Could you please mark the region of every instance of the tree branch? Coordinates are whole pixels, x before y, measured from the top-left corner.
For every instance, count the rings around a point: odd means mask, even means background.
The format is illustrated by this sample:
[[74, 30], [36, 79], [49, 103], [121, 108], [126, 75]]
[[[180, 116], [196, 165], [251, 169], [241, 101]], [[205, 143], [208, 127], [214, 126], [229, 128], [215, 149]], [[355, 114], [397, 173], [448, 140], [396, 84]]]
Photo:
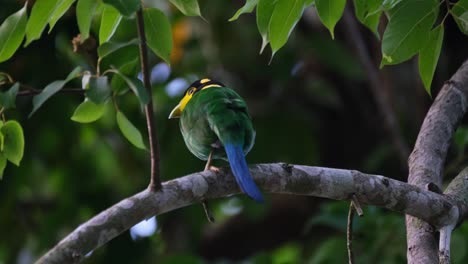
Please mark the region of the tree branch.
[[[431, 183], [436, 184], [440, 189], [442, 182], [442, 176], [443, 167], [453, 134], [467, 109], [468, 85], [468, 61], [465, 62], [452, 77], [450, 80], [446, 82], [428, 112], [423, 123], [414, 148], [408, 160], [409, 166], [409, 170], [408, 183], [423, 187]], [[438, 250], [434, 235], [434, 229], [429, 225], [414, 217], [406, 216], [407, 238], [407, 253], [408, 263], [438, 263]]]
[[152, 93], [149, 71], [147, 52], [147, 48], [144, 24], [143, 11], [143, 7], [139, 7], [141, 8], [137, 11], [137, 23], [138, 35], [140, 40], [139, 47], [141, 66], [142, 73], [144, 85], [148, 93], [150, 99], [148, 103], [145, 107], [145, 110], [150, 150], [151, 170], [149, 188], [150, 190], [155, 191], [159, 190], [161, 187], [159, 164], [160, 160], [159, 147], [157, 136], [157, 132], [154, 120]]
[[[371, 175], [352, 170], [348, 170], [285, 164], [261, 164], [251, 166], [251, 173], [263, 190], [272, 193], [283, 193], [314, 196], [340, 200], [348, 200], [354, 194], [361, 203], [375, 205], [399, 212], [409, 214], [422, 219], [438, 227], [444, 226], [452, 220], [447, 217], [452, 209], [457, 206], [453, 199], [424, 189], [419, 187], [378, 175]], [[162, 189], [156, 192], [145, 190], [131, 197], [125, 199], [99, 214], [80, 226], [46, 254], [39, 259], [37, 263], [72, 263], [81, 261], [88, 252], [101, 246], [142, 220], [152, 216], [168, 212], [191, 204], [198, 203], [205, 199], [214, 199], [240, 192], [229, 168], [222, 168], [219, 173], [208, 171], [196, 173], [166, 182], [162, 185]]]
[[394, 111], [389, 103], [388, 99], [382, 91], [382, 79], [379, 73], [377, 66], [373, 63], [372, 59], [364, 42], [363, 37], [359, 29], [355, 18], [353, 18], [351, 6], [349, 3], [345, 10], [343, 17], [348, 34], [351, 43], [357, 54], [357, 58], [363, 66], [367, 76], [370, 90], [377, 105], [379, 113], [382, 117], [385, 129], [389, 137], [390, 138], [397, 153], [402, 167], [406, 168], [407, 159], [409, 155], [409, 148], [402, 135], [400, 127]]

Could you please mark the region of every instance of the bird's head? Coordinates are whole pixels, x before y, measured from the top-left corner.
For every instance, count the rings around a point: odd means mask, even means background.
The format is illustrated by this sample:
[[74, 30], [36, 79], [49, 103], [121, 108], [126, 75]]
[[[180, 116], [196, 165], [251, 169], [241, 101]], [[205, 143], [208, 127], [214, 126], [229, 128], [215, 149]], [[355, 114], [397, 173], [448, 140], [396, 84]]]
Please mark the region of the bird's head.
[[217, 81], [206, 78], [202, 79], [201, 79], [194, 82], [188, 87], [184, 93], [183, 97], [179, 103], [171, 112], [169, 116], [169, 119], [175, 118], [179, 118], [182, 112], [187, 104], [192, 98], [196, 93], [202, 90], [215, 87], [223, 87], [225, 86], [221, 83]]

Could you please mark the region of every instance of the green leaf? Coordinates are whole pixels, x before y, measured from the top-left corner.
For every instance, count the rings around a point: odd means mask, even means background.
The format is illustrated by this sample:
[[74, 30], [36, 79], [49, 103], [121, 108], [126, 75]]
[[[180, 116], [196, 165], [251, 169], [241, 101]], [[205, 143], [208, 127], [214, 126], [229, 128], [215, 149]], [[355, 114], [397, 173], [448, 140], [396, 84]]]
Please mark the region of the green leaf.
[[143, 142], [143, 138], [141, 134], [137, 128], [132, 124], [122, 112], [118, 111], [116, 115], [116, 118], [118, 126], [125, 138], [136, 147], [141, 149], [145, 149], [146, 148]]
[[75, 1], [76, 0], [60, 0], [55, 7], [51, 16], [49, 19], [49, 33], [51, 32], [56, 23], [65, 13]]
[[121, 14], [125, 16], [130, 16], [138, 10], [140, 6], [140, 0], [103, 0], [104, 3], [109, 4], [115, 7], [120, 13]]
[[76, 13], [77, 21], [81, 36], [80, 35], [81, 42], [83, 42], [89, 37], [90, 27], [91, 29], [91, 24], [95, 11], [99, 4], [99, 2], [95, 0], [78, 0], [78, 2], [76, 8]]
[[19, 47], [24, 37], [26, 28], [27, 20], [27, 14], [26, 10], [28, 5], [26, 3], [25, 6], [21, 9], [7, 18], [5, 20], [0, 27], [0, 62], [7, 60], [12, 57], [15, 52]]
[[170, 56], [173, 44], [172, 39], [172, 34], [170, 22], [163, 12], [155, 8], [148, 8], [143, 11], [144, 15], [145, 33], [147, 40], [148, 45], [153, 52], [167, 63], [170, 64]]
[[58, 5], [61, 0], [37, 0], [34, 4], [32, 8], [31, 14], [26, 26], [26, 41], [25, 46], [29, 45], [33, 40], [39, 39], [49, 20], [54, 11], [56, 6]]
[[[123, 65], [119, 68], [119, 70], [123, 75], [128, 76], [135, 76], [136, 74], [139, 70], [139, 57], [138, 59], [137, 57]], [[118, 75], [114, 75], [111, 82], [111, 86], [116, 95], [121, 95], [125, 93], [129, 90], [129, 88], [124, 79], [122, 78]]]
[[392, 9], [398, 5], [402, 0], [384, 0], [382, 6], [383, 9], [387, 11], [391, 10]]
[[101, 59], [114, 52], [115, 51], [127, 46], [132, 45], [136, 45], [140, 42], [139, 41], [138, 39], [133, 39], [131, 40], [123, 43], [111, 42], [106, 42], [99, 46], [97, 51], [98, 53], [98, 55]]
[[15, 108], [16, 95], [17, 95], [20, 85], [19, 83], [15, 83], [7, 92], [1, 92], [0, 95], [0, 108], [6, 109]]
[[198, 1], [196, 0], [170, 0], [170, 2], [178, 8], [184, 15], [189, 16], [201, 16], [200, 7], [199, 9]]
[[243, 7], [242, 7], [228, 20], [230, 21], [234, 21], [238, 19], [240, 15], [247, 13], [251, 13], [253, 11], [259, 0], [246, 0], [246, 2]]
[[103, 103], [110, 97], [111, 93], [111, 89], [108, 80], [108, 76], [94, 77], [93, 76], [89, 78], [88, 88], [86, 91], [86, 97], [93, 102], [97, 104], [101, 104]]
[[378, 31], [378, 27], [382, 11], [381, 7], [383, 3], [383, 0], [354, 0], [355, 12], [356, 16], [360, 22], [368, 28], [379, 38], [380, 38]]
[[60, 90], [71, 80], [79, 76], [81, 72], [81, 67], [77, 67], [69, 74], [65, 80], [57, 80], [49, 84], [43, 89], [41, 93], [33, 97], [33, 109], [29, 116], [30, 117], [41, 107], [43, 103], [49, 99], [49, 98]]
[[431, 84], [440, 54], [443, 41], [444, 34], [444, 30], [443, 23], [432, 30], [426, 46], [422, 48], [419, 54], [419, 69], [420, 75], [426, 90], [430, 96], [431, 94]]
[[2, 133], [4, 137], [3, 154], [9, 161], [18, 166], [22, 159], [24, 151], [24, 138], [23, 131], [21, 126], [18, 122], [13, 120], [8, 120], [10, 121], [5, 122], [3, 126], [0, 128], [0, 132]]
[[128, 77], [123, 74], [118, 70], [117, 69], [113, 69], [112, 71], [124, 80], [128, 86], [134, 93], [138, 98], [141, 104], [144, 105], [148, 104], [149, 100], [148, 92], [146, 90], [143, 84], [139, 79], [132, 77]]
[[4, 179], [3, 178], [3, 174], [7, 164], [7, 160], [1, 152], [0, 154], [0, 180]]
[[85, 99], [75, 110], [73, 115], [70, 120], [72, 120], [79, 123], [90, 123], [95, 121], [101, 118], [105, 111], [105, 104], [96, 104], [89, 100]]
[[278, 0], [273, 11], [269, 25], [269, 29], [268, 33], [272, 50], [272, 57], [287, 41], [293, 29], [301, 17], [304, 9], [304, 0]]
[[103, 43], [107, 42], [112, 37], [121, 21], [122, 17], [118, 10], [114, 8], [115, 7], [106, 4], [102, 13], [101, 23], [99, 33], [99, 42], [100, 46]]
[[454, 18], [459, 28], [464, 34], [468, 35], [468, 0], [460, 0], [451, 8], [450, 12]]
[[315, 3], [318, 15], [320, 19], [325, 26], [330, 32], [332, 39], [334, 39], [334, 30], [335, 26], [343, 14], [346, 2], [346, 0], [316, 0]]
[[420, 0], [408, 0], [400, 3], [393, 9], [389, 12], [390, 20], [384, 34], [382, 44], [382, 59], [381, 66], [400, 63], [409, 59], [417, 53], [427, 41], [432, 27], [438, 14], [439, 9], [439, 5], [438, 1], [432, 0], [418, 1]]
[[268, 32], [269, 26], [273, 11], [275, 6], [276, 0], [259, 0], [256, 11], [256, 17], [257, 27], [262, 38], [262, 45], [260, 50], [260, 54], [261, 54], [266, 46], [269, 42], [268, 36], [269, 38]]

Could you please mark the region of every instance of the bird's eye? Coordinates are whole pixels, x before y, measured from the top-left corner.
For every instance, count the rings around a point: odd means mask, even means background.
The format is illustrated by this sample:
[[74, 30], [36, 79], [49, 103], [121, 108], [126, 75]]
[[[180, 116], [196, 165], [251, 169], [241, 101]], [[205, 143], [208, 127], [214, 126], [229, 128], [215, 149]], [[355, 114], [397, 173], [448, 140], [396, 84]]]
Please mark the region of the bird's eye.
[[196, 89], [195, 87], [191, 88], [189, 91], [189, 95], [193, 95], [195, 93]]

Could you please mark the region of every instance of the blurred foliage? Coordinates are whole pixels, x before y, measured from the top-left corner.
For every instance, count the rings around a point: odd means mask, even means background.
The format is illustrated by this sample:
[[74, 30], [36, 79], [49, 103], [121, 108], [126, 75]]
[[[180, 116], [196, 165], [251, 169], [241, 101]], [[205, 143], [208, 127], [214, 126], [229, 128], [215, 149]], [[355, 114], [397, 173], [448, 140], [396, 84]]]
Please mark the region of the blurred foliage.
[[[153, 71], [153, 92], [161, 153], [161, 175], [165, 181], [203, 169], [204, 164], [188, 152], [179, 131], [178, 122], [166, 119], [185, 88], [177, 88], [176, 82], [187, 84], [199, 77], [211, 76], [236, 89], [247, 101], [257, 133], [256, 144], [247, 158], [249, 163], [284, 162], [361, 170], [405, 180], [406, 168], [399, 167], [398, 158], [386, 134], [374, 100], [369, 91], [366, 74], [349, 44], [351, 36], [341, 20], [334, 28], [334, 41], [313, 8], [307, 9], [287, 43], [269, 64], [271, 54], [258, 54], [262, 39], [257, 32], [255, 15], [246, 13], [233, 23], [227, 22], [242, 5], [237, 1], [214, 1], [200, 0], [201, 18], [184, 16], [173, 6], [163, 1], [145, 1], [145, 5], [161, 9], [169, 17], [173, 42], [170, 72]], [[16, 119], [23, 125], [26, 144], [24, 156], [20, 167], [7, 166], [0, 188], [0, 263], [30, 263], [80, 224], [116, 202], [145, 188], [149, 179], [149, 160], [147, 152], [133, 147], [118, 130], [114, 105], [105, 103], [103, 117], [91, 124], [80, 124], [70, 120], [77, 106], [83, 102], [83, 95], [62, 93], [52, 96], [31, 118], [27, 118], [32, 108], [31, 96], [19, 96], [15, 108], [4, 112], [8, 119]], [[287, 195], [271, 195], [266, 205], [258, 205], [241, 195], [210, 202], [218, 222], [213, 225], [207, 223], [201, 205], [195, 205], [158, 216], [158, 230], [154, 236], [133, 241], [127, 232], [90, 254], [84, 263], [345, 263], [347, 258], [345, 234], [348, 203]], [[96, 70], [95, 62], [101, 55], [100, 67], [107, 70], [112, 65], [125, 74], [137, 76], [139, 64], [137, 45], [128, 45], [105, 57], [96, 48], [101, 19], [94, 18], [90, 24], [90, 38], [79, 45], [76, 53], [72, 41], [79, 31], [76, 21], [74, 4], [55, 25], [52, 31], [17, 51], [13, 58], [0, 64], [0, 71], [9, 73], [15, 80], [41, 90], [55, 80], [63, 80], [77, 65], [92, 72]], [[404, 218], [400, 215], [373, 207], [365, 207], [365, 217], [355, 219], [354, 246], [357, 263], [403, 263], [406, 253]], [[383, 69], [382, 93], [389, 97], [398, 116], [406, 141], [411, 147], [430, 102], [419, 79], [416, 60]], [[466, 37], [456, 28], [459, 22], [448, 18], [446, 22], [445, 38], [438, 69], [433, 80], [433, 95], [468, 56]], [[465, 151], [468, 135], [466, 126], [457, 131], [447, 166], [447, 180], [454, 176], [466, 164]], [[117, 98], [118, 108], [146, 136], [144, 116], [138, 99], [128, 93]], [[455, 231], [453, 239], [453, 263], [467, 263], [468, 224], [463, 224]], [[123, 17], [112, 38], [116, 44], [136, 38], [134, 17]], [[380, 49], [373, 31], [362, 27], [368, 50], [377, 66], [380, 61]], [[24, 1], [3, 0], [0, 12], [0, 22], [24, 6]], [[113, 75], [110, 86], [121, 95], [128, 89], [124, 80]], [[71, 88], [82, 87], [79, 78], [65, 84]], [[162, 61], [151, 53], [150, 65], [157, 65]], [[199, 13], [195, 7], [188, 14]], [[222, 161], [214, 165], [226, 166]]]

